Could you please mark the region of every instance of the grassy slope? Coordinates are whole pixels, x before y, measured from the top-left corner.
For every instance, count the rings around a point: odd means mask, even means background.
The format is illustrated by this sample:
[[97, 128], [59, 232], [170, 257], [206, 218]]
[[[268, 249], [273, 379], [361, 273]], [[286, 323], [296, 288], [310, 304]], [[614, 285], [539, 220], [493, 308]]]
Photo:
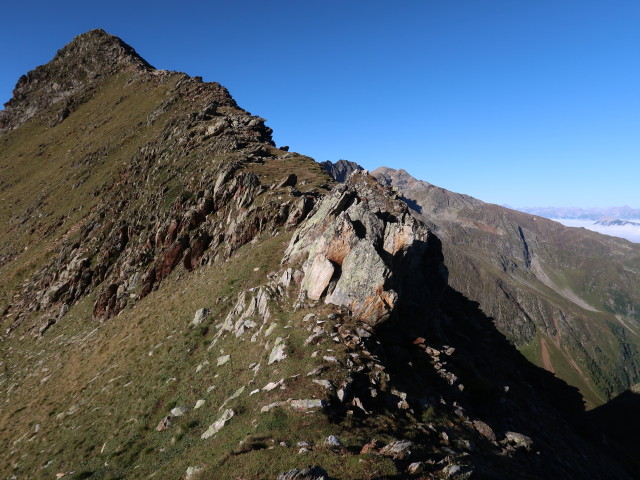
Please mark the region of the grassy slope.
[[129, 84], [127, 75], [112, 77], [95, 95], [79, 107], [76, 112], [56, 127], [47, 128], [47, 118], [31, 121], [12, 132], [0, 137], [0, 169], [2, 173], [0, 187], [0, 200], [5, 207], [0, 210], [0, 257], [8, 257], [0, 266], [0, 306], [6, 306], [19, 285], [48, 260], [63, 238], [76, 232], [90, 210], [98, 204], [101, 194], [115, 182], [127, 159], [132, 157], [142, 145], [157, 135], [163, 126], [162, 121], [147, 127], [147, 113], [163, 99], [165, 93], [177, 79], [159, 87], [154, 83], [137, 81]]
[[[52, 477], [58, 472], [75, 472], [74, 477], [113, 478], [179, 478], [189, 465], [200, 465], [225, 478], [244, 472], [257, 478], [298, 465], [296, 440], [319, 443], [330, 434], [339, 434], [348, 445], [356, 430], [330, 425], [325, 415], [297, 413], [282, 409], [260, 414], [259, 407], [279, 399], [323, 397], [323, 387], [291, 376], [314, 368], [327, 347], [339, 358], [339, 347], [304, 346], [307, 330], [285, 328], [289, 322], [299, 321], [305, 314], [271, 306], [277, 326], [269, 338], [286, 337], [289, 359], [255, 374], [248, 365], [265, 361], [269, 353], [263, 342], [253, 343], [230, 336], [220, 341], [213, 350], [206, 349], [240, 290], [266, 283], [266, 273], [277, 269], [290, 233], [282, 229], [274, 235], [264, 233], [257, 243], [245, 245], [229, 261], [204, 267], [189, 275], [180, 266], [157, 290], [103, 325], [91, 318], [95, 292], [72, 307], [63, 320], [51, 327], [44, 337], [36, 338], [27, 328], [34, 322], [24, 322], [3, 345], [0, 384], [6, 395], [0, 406], [0, 443], [4, 444], [0, 475], [22, 478]], [[125, 75], [110, 79], [60, 125], [49, 129], [47, 116], [30, 122], [2, 138], [0, 199], [11, 208], [2, 209], [1, 251], [0, 302], [5, 306], [23, 282], [45, 263], [63, 240], [73, 236], [89, 211], [96, 208], [102, 194], [119, 181], [128, 159], [163, 129], [163, 121], [147, 126], [147, 116], [180, 76], [176, 75], [159, 88], [155, 82], [133, 81]], [[251, 167], [265, 185], [280, 179], [285, 171], [296, 173], [300, 183], [314, 189], [330, 180], [320, 166], [307, 157], [290, 156]], [[362, 469], [396, 474], [392, 461], [379, 459], [360, 465], [356, 456], [347, 461], [319, 447], [304, 460], [323, 464], [345, 478]], [[243, 385], [248, 389], [227, 405], [237, 413], [222, 435], [203, 441], [200, 436], [220, 415], [219, 406]], [[203, 407], [175, 420], [169, 431], [157, 432], [155, 427], [174, 405], [193, 406], [198, 398], [207, 401]], [[229, 456], [248, 435], [251, 442], [277, 449]], [[249, 391], [285, 377], [287, 389], [248, 396]], [[207, 322], [195, 329], [187, 328], [196, 309], [208, 307], [212, 312]], [[157, 178], [170, 192], [181, 190], [184, 180], [178, 177]], [[275, 190], [257, 198], [257, 204], [288, 197], [288, 192]], [[232, 355], [230, 363], [216, 368], [216, 359], [224, 353]], [[291, 447], [279, 447], [279, 440], [286, 440]], [[198, 374], [195, 367], [209, 362]], [[312, 350], [320, 350], [320, 355], [311, 358]]]

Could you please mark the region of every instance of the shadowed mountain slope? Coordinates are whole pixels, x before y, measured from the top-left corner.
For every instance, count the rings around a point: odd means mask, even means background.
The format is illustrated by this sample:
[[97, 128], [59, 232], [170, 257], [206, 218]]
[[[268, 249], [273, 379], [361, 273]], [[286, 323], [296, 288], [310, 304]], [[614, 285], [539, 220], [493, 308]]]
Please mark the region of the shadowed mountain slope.
[[598, 405], [637, 382], [640, 375], [639, 355], [640, 333], [640, 246], [619, 238], [605, 236], [582, 229], [570, 228], [549, 220], [480, 201], [468, 196], [455, 193], [415, 179], [406, 172], [382, 167], [372, 173], [384, 183], [394, 186], [419, 216], [430, 224], [443, 241], [445, 256], [452, 286], [477, 302], [487, 315], [494, 318], [497, 326], [533, 361], [578, 387], [591, 405]]
[[[121, 41], [99, 30], [76, 37], [52, 62], [28, 74], [27, 90], [18, 90], [4, 114], [5, 133], [0, 134], [0, 198], [6, 207], [0, 213], [0, 309], [2, 316], [0, 387], [4, 394], [0, 407], [0, 478], [89, 478], [344, 479], [584, 479], [633, 478], [604, 450], [598, 436], [588, 430], [579, 391], [526, 360], [495, 327], [482, 310], [455, 287], [456, 278], [443, 262], [447, 239], [438, 237], [427, 223], [414, 216], [403, 198], [365, 173], [354, 173], [345, 184], [334, 184], [324, 169], [310, 158], [275, 148], [265, 121], [239, 108], [224, 87], [182, 74], [152, 69]], [[298, 470], [316, 464], [304, 477]], [[77, 66], [90, 64], [92, 75]]]

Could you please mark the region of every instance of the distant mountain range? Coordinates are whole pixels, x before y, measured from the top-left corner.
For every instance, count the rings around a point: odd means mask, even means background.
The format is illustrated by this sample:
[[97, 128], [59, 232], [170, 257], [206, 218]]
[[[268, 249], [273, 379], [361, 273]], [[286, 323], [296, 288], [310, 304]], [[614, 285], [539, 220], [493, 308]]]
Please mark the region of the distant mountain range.
[[[626, 220], [640, 220], [640, 209], [635, 209], [628, 206], [620, 206], [622, 207], [592, 208], [566, 207], [516, 207], [515, 209], [519, 211], [548, 218], [564, 219], [599, 220], [605, 217]], [[506, 205], [504, 206], [508, 208], [515, 208]]]

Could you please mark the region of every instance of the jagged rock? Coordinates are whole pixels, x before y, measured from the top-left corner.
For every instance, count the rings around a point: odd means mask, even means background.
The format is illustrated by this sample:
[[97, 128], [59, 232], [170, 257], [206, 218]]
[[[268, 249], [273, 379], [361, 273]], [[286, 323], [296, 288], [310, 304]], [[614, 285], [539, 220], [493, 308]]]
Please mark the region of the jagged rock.
[[303, 281], [303, 287], [306, 291], [307, 297], [313, 300], [318, 300], [325, 292], [335, 271], [333, 264], [323, 254], [317, 254], [308, 269]]
[[266, 288], [261, 287], [254, 291], [248, 291], [240, 293], [236, 304], [226, 317], [221, 328], [224, 331], [232, 331], [236, 337], [242, 336], [247, 329], [255, 328], [259, 325], [253, 318], [259, 319], [263, 325], [267, 323], [271, 316], [268, 305], [270, 295]]
[[287, 472], [281, 473], [277, 476], [276, 480], [329, 480], [329, 476], [325, 470], [318, 466], [314, 466], [312, 467], [308, 467], [301, 470], [295, 468]]
[[211, 437], [220, 431], [230, 420], [235, 414], [233, 410], [227, 408], [223, 413], [216, 422], [210, 425], [208, 429], [201, 435], [201, 439], [207, 439]]
[[408, 440], [397, 440], [383, 447], [380, 451], [381, 455], [393, 457], [395, 459], [405, 459], [411, 456], [413, 450], [415, 446], [414, 443]]
[[533, 440], [529, 437], [520, 433], [509, 431], [505, 433], [506, 440], [511, 444], [517, 448], [522, 448], [528, 451], [530, 450], [533, 444]]
[[492, 442], [496, 442], [496, 437], [494, 432], [492, 428], [488, 425], [480, 420], [473, 420], [473, 424], [475, 428], [483, 437]]
[[345, 184], [337, 187], [317, 205], [313, 215], [303, 222], [294, 235], [285, 253], [284, 264], [303, 261], [302, 270], [305, 275], [301, 284], [301, 294], [313, 300], [324, 298], [325, 302], [349, 308], [355, 317], [375, 326], [388, 319], [399, 299], [399, 293], [412, 291], [420, 283], [422, 301], [425, 305], [436, 301], [445, 285], [446, 273], [441, 267], [441, 257], [439, 245], [427, 228], [409, 215], [405, 204], [391, 198], [373, 178], [365, 174], [353, 174]]
[[275, 344], [273, 348], [270, 353], [268, 361], [268, 365], [281, 361], [287, 358], [287, 355], [285, 351], [286, 345], [285, 347], [284, 341], [281, 337], [277, 337]]

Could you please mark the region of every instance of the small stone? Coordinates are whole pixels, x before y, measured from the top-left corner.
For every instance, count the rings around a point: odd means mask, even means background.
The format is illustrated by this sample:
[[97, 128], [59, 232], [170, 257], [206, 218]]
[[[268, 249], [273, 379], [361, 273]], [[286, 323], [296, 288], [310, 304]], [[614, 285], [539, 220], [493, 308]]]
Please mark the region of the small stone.
[[273, 390], [278, 387], [283, 385], [284, 383], [284, 379], [280, 379], [279, 381], [275, 382], [271, 382], [266, 385], [261, 389], [264, 391], [269, 391]]
[[505, 433], [505, 436], [508, 442], [512, 444], [518, 448], [525, 448], [528, 452], [533, 444], [533, 440], [529, 437], [525, 435], [515, 432], [509, 432], [511, 431]]
[[221, 430], [230, 420], [235, 414], [233, 410], [227, 408], [223, 413], [217, 421], [210, 425], [208, 429], [201, 435], [201, 439], [207, 439], [211, 437]]
[[186, 469], [185, 479], [189, 479], [195, 476], [201, 472], [203, 470], [202, 467], [196, 466], [191, 466]]
[[207, 318], [209, 313], [209, 311], [206, 307], [201, 309], [197, 310], [193, 319], [190, 325], [193, 327], [197, 326], [204, 322]]
[[177, 417], [185, 415], [188, 411], [188, 407], [184, 406], [174, 407], [170, 412], [172, 417]]
[[408, 440], [399, 440], [391, 443], [387, 445], [380, 450], [380, 453], [385, 456], [389, 456], [395, 459], [404, 459], [410, 456], [414, 447], [414, 443]]
[[196, 367], [196, 373], [199, 373], [205, 366], [209, 365], [209, 361], [207, 359], [206, 361], [200, 364]]
[[265, 337], [267, 337], [276, 329], [277, 325], [276, 323], [273, 323], [269, 325], [264, 334]]
[[170, 426], [171, 425], [170, 418], [168, 415], [167, 417], [165, 417], [161, 420], [156, 428], [156, 431], [163, 431], [167, 430]]
[[376, 439], [372, 439], [370, 442], [363, 446], [360, 453], [363, 454], [378, 454], [379, 452], [380, 444]]
[[324, 401], [319, 399], [296, 399], [294, 400], [289, 400], [288, 402], [292, 409], [298, 411], [305, 411], [313, 409], [322, 408], [324, 407]]
[[312, 382], [317, 384], [323, 387], [328, 390], [333, 390], [334, 388], [331, 382], [328, 380], [320, 379], [322, 380], [314, 379], [313, 378]]
[[261, 408], [261, 412], [264, 413], [268, 412], [272, 409], [283, 405], [287, 402], [277, 401], [279, 402], [274, 402], [270, 404], [266, 405]]
[[197, 400], [195, 406], [194, 405], [194, 410], [201, 408], [206, 402], [202, 399], [198, 399], [200, 400]]
[[338, 437], [334, 435], [330, 435], [325, 441], [325, 445], [332, 447], [336, 447], [343, 448], [345, 447]]
[[325, 470], [318, 466], [310, 466], [301, 470], [295, 468], [287, 472], [280, 473], [275, 480], [329, 480], [329, 475]]
[[229, 362], [230, 358], [230, 355], [223, 355], [217, 359], [217, 365], [218, 367], [223, 365]]
[[409, 465], [407, 469], [407, 473], [414, 475], [419, 474], [424, 472], [424, 467], [423, 462], [414, 462]]

